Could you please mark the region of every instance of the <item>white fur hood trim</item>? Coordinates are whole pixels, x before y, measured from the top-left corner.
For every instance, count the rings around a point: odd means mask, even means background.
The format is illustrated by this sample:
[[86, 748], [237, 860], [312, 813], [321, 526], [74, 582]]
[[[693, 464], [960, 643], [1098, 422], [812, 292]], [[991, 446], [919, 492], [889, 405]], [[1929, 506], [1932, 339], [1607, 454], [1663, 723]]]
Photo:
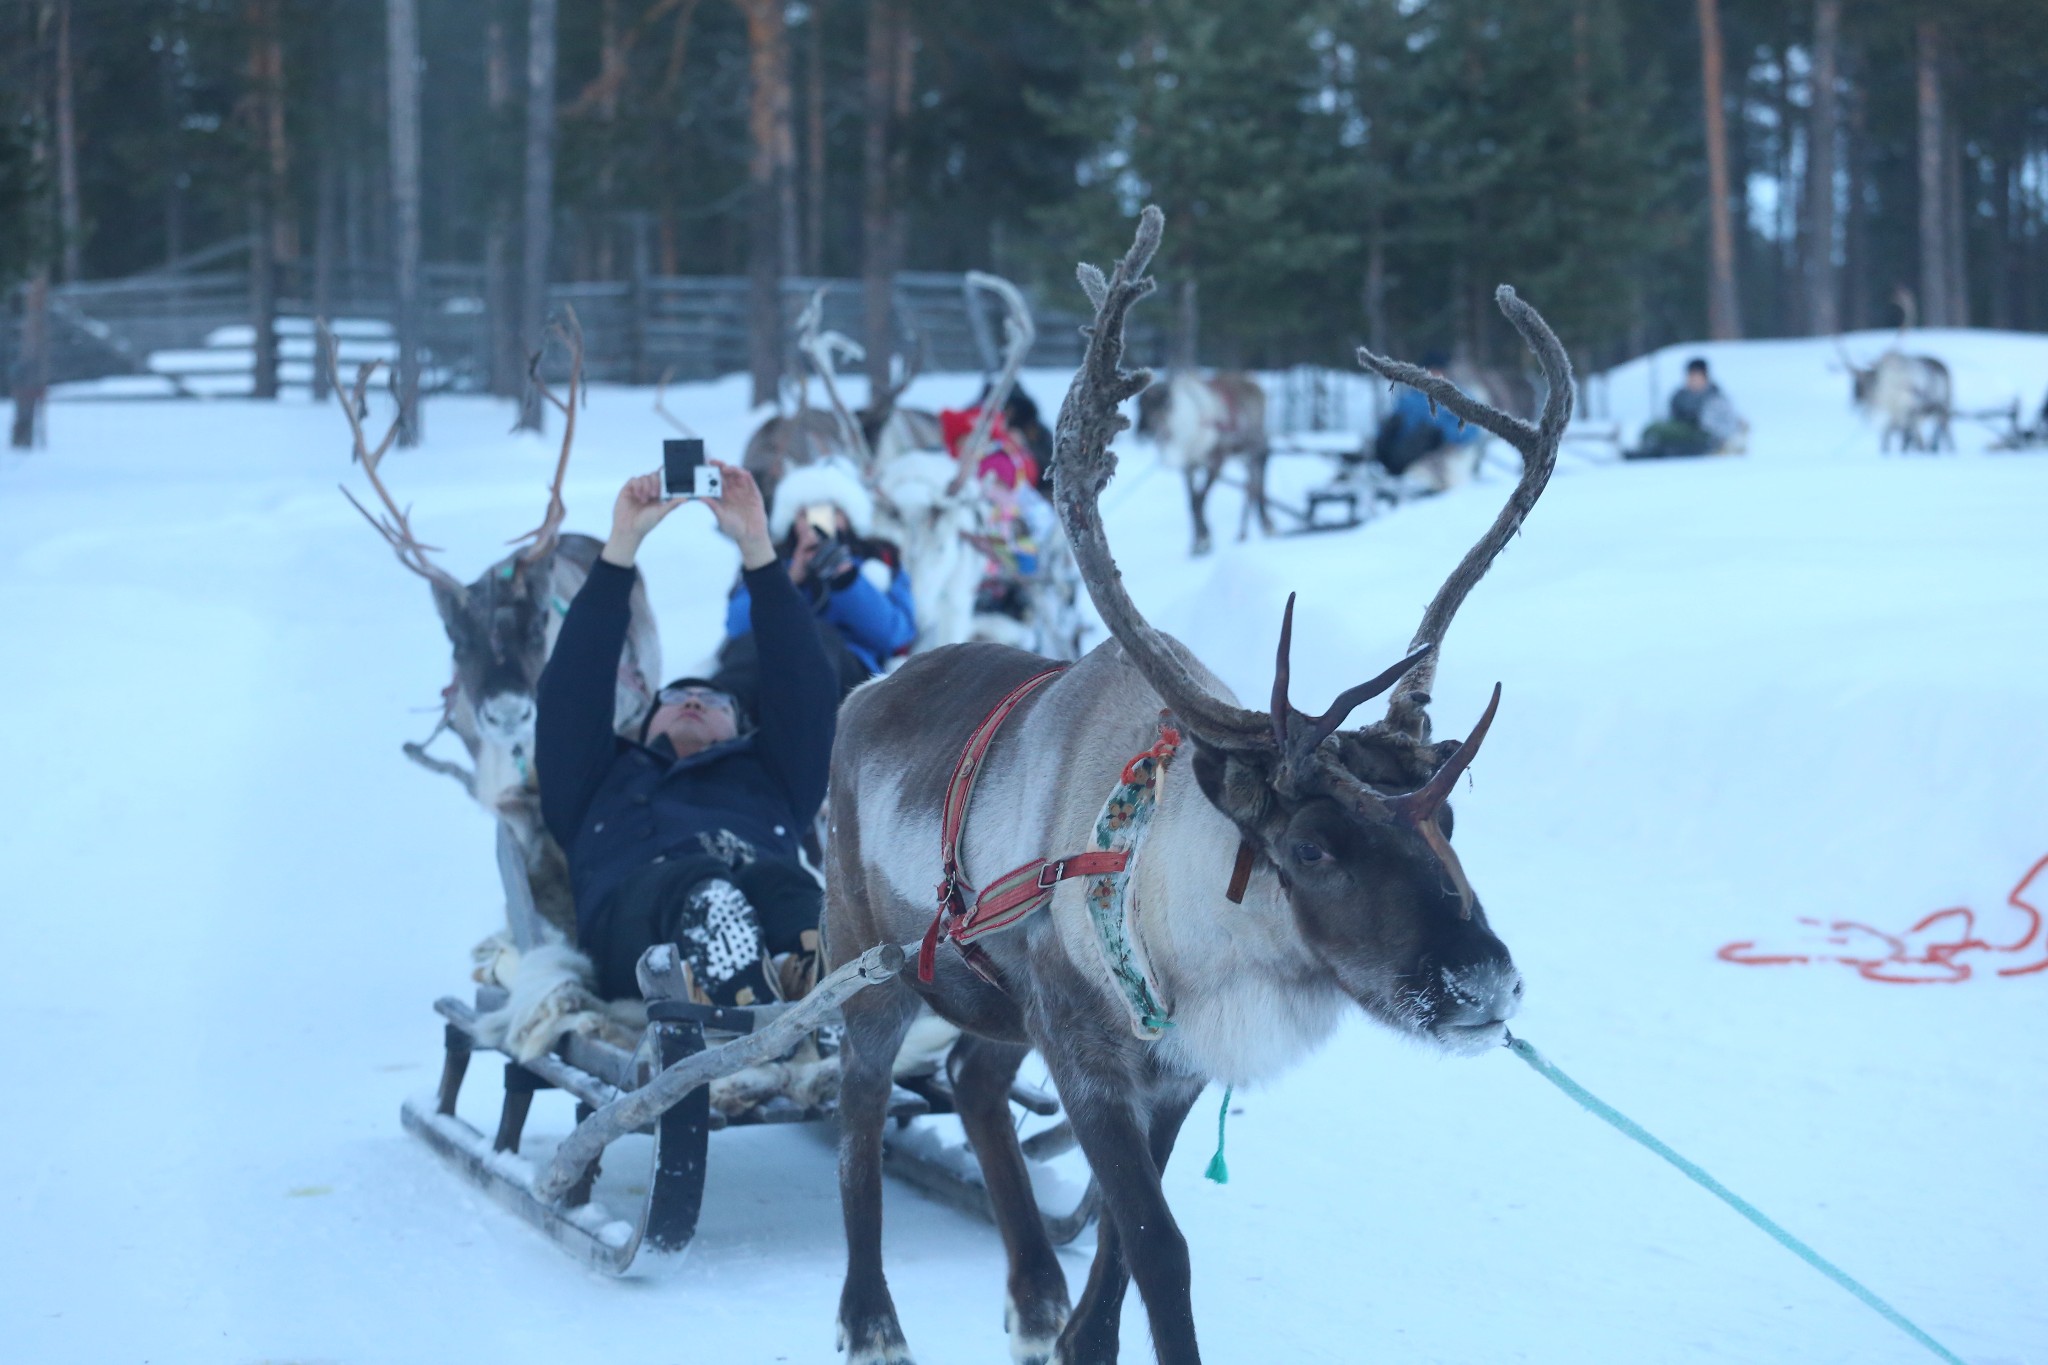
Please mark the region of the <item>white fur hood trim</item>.
[[828, 502], [844, 511], [853, 532], [864, 539], [872, 534], [874, 503], [872, 495], [858, 473], [842, 460], [824, 460], [810, 465], [791, 468], [776, 485], [770, 517], [771, 535], [779, 542], [788, 534], [800, 508]]

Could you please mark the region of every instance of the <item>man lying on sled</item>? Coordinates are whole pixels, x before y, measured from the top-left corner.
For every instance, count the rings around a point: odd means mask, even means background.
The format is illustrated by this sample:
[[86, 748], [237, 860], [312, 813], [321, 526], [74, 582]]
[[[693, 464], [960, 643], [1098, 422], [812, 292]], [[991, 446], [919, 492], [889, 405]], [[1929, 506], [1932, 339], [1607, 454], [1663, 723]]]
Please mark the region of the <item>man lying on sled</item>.
[[763, 500], [751, 474], [721, 463], [723, 495], [706, 501], [722, 534], [738, 544], [762, 668], [752, 725], [731, 696], [703, 679], [682, 678], [661, 689], [638, 742], [620, 737], [612, 729], [615, 680], [627, 631], [634, 562], [641, 541], [685, 499], [663, 499], [659, 474], [630, 479], [616, 498], [611, 535], [566, 616], [537, 691], [536, 754], [545, 823], [567, 854], [577, 913], [578, 945], [594, 964], [597, 993], [609, 999], [637, 997], [635, 966], [646, 948], [675, 942], [701, 996], [716, 1004], [765, 1003], [784, 994], [774, 957], [803, 953], [805, 932], [817, 930], [821, 888], [798, 861], [799, 842], [824, 800], [840, 688], [812, 617], [770, 540]]

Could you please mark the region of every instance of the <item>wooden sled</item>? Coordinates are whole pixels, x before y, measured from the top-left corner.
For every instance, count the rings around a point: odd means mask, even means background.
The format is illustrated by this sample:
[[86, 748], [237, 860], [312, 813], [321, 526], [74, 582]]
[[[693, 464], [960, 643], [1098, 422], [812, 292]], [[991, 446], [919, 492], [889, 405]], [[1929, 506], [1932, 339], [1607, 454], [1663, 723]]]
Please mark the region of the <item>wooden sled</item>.
[[[474, 1005], [449, 996], [434, 1004], [444, 1021], [444, 1063], [437, 1091], [405, 1101], [400, 1118], [411, 1132], [504, 1207], [541, 1230], [572, 1256], [614, 1276], [628, 1273], [643, 1249], [672, 1254], [686, 1249], [696, 1230], [706, 1180], [710, 1134], [725, 1127], [830, 1121], [836, 1106], [831, 1099], [809, 1107], [779, 1095], [733, 1117], [710, 1106], [710, 1082], [782, 1057], [803, 1040], [840, 1022], [839, 1005], [854, 993], [893, 979], [905, 961], [901, 948], [883, 944], [824, 978], [802, 1000], [751, 1007], [716, 1007], [676, 998], [650, 998], [646, 1031], [634, 1049], [572, 1032], [539, 1058], [522, 1063], [485, 1040], [478, 1016], [504, 1004], [502, 988], [479, 987]], [[977, 1162], [967, 1148], [910, 1124], [914, 1118], [955, 1112], [943, 1068], [929, 1076], [901, 1078], [892, 1095], [884, 1169], [944, 1204], [994, 1221]], [[627, 1133], [652, 1134], [653, 1150], [642, 1206], [628, 1219], [592, 1200], [602, 1151]], [[575, 1096], [577, 1125], [545, 1166], [519, 1155], [533, 1094], [544, 1089], [562, 1089]], [[497, 1131], [489, 1137], [457, 1114], [457, 1102], [473, 1056], [480, 1049], [504, 1054], [504, 1088]], [[518, 848], [501, 831], [500, 862], [508, 892], [508, 918], [516, 938], [535, 943], [537, 930]], [[1057, 1246], [1075, 1240], [1096, 1215], [1093, 1181], [1072, 1209], [1044, 1211], [1047, 1231]], [[1071, 1131], [1063, 1124], [1026, 1140], [1027, 1159], [1046, 1161], [1073, 1146]], [[1012, 1087], [1011, 1101], [1029, 1113], [1050, 1117], [1060, 1112], [1053, 1096], [1021, 1084]]]

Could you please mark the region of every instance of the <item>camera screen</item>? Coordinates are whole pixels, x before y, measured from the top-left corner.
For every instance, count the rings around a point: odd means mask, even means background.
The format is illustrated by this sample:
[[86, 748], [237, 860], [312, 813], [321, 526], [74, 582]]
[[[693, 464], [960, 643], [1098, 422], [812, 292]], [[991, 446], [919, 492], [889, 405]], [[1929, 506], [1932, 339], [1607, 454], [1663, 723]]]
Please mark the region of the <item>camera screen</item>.
[[667, 497], [685, 497], [698, 495], [696, 474], [704, 463], [704, 442], [697, 438], [664, 440], [663, 456], [664, 490]]

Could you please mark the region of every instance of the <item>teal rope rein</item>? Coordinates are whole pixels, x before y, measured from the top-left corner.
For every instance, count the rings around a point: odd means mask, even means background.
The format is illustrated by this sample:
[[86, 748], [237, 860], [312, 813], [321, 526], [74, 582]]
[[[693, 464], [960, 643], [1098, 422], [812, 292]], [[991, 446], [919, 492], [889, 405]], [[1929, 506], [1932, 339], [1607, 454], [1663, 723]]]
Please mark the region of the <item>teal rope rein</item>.
[[1563, 1073], [1528, 1042], [1509, 1034], [1505, 1045], [1544, 1078], [1552, 1082], [1584, 1108], [1656, 1154], [1724, 1202], [1779, 1243], [1950, 1365], [1967, 1365], [1964, 1361], [1881, 1299], [1703, 1170]]

